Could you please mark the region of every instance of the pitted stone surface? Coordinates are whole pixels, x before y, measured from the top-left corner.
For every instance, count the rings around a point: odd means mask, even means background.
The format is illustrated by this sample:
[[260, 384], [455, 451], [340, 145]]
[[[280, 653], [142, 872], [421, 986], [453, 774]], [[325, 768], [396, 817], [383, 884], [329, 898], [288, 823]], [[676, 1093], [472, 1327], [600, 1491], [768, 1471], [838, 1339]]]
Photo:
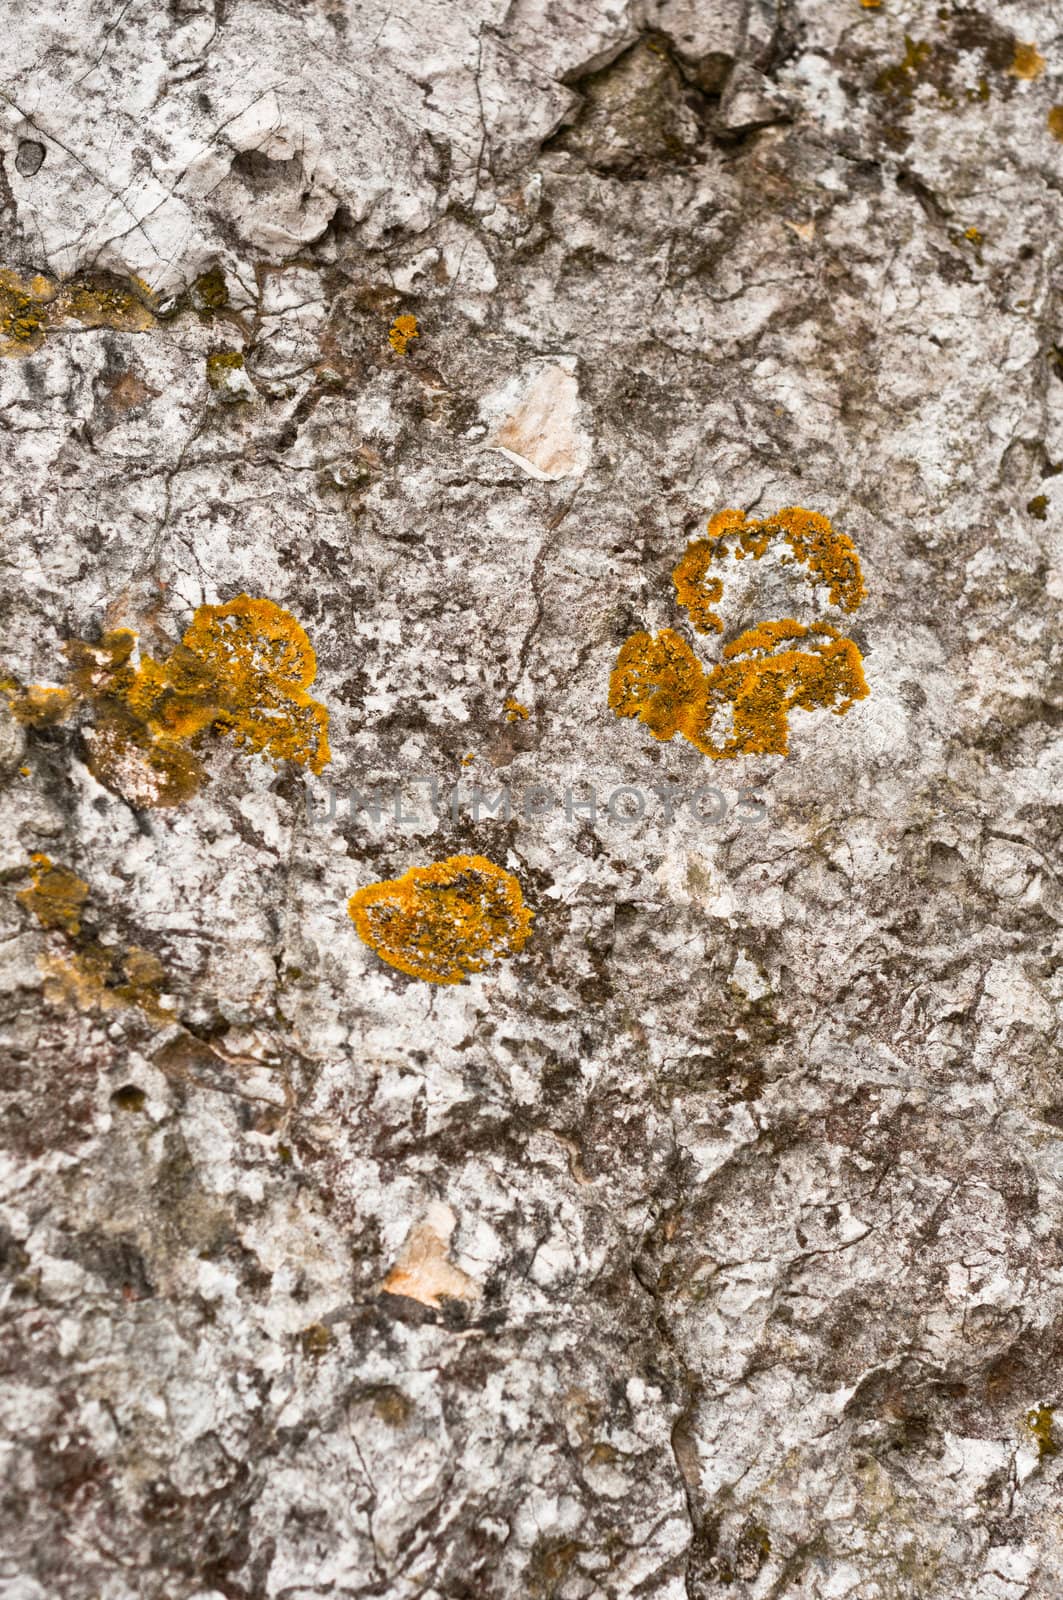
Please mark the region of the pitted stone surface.
[[[318, 655], [314, 692], [330, 708], [335, 816], [324, 783], [212, 744], [205, 788], [174, 810], [137, 810], [94, 780], [79, 719], [22, 730], [0, 704], [0, 952], [5, 1476], [0, 1585], [11, 1600], [718, 1600], [1040, 1600], [1058, 1593], [1063, 1422], [1063, 1099], [1060, 1014], [1061, 213], [1063, 45], [1051, 5], [655, 0], [114, 5], [69, 1], [7, 18], [0, 81], [0, 265], [19, 277], [93, 284], [83, 321], [0, 302], [25, 347], [0, 363], [3, 679], [60, 684], [64, 642], [127, 626], [162, 660], [200, 604], [262, 594], [298, 617]], [[816, 508], [859, 548], [870, 598], [849, 623], [871, 691], [845, 718], [795, 712], [789, 757], [711, 764], [607, 711], [608, 674], [631, 632], [679, 626], [670, 570], [716, 509]], [[427, 862], [475, 852], [516, 873], [536, 924], [521, 956], [446, 990], [385, 967], [359, 940], [345, 909], [355, 889]], [[39, 852], [89, 884], [77, 939], [43, 928], [19, 897]], [[804, 602], [766, 573], [742, 591], [747, 625]], [[513, 793], [513, 817], [449, 807], [456, 789]], [[605, 802], [623, 784], [643, 791], [645, 815], [624, 822]], [[399, 314], [419, 324], [404, 356], [387, 339]], [[127, 301], [148, 328], [120, 331]]]

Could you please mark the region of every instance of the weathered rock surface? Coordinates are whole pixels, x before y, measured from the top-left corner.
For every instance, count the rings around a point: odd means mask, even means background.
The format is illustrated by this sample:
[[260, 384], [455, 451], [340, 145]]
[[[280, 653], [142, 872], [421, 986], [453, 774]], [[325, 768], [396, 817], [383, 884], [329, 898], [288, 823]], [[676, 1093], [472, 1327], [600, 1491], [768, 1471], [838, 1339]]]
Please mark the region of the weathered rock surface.
[[[1059, 1594], [1063, 1320], [1063, 1071], [1060, 1020], [1061, 211], [1063, 52], [1053, 6], [840, 0], [507, 0], [64, 4], [8, 16], [0, 78], [0, 400], [5, 682], [60, 684], [64, 642], [127, 626], [161, 660], [201, 603], [268, 595], [307, 628], [330, 721], [335, 817], [323, 782], [213, 742], [203, 789], [174, 809], [140, 809], [100, 786], [78, 718], [21, 729], [0, 710], [0, 945], [5, 1476], [0, 1591], [11, 1600], [526, 1600], [775, 1600], [1018, 1600]], [[845, 717], [794, 713], [790, 755], [716, 764], [607, 711], [607, 682], [620, 644], [639, 628], [681, 627], [669, 573], [713, 510], [795, 505], [826, 512], [860, 549], [870, 597], [853, 622], [871, 693]], [[361, 885], [466, 851], [514, 871], [537, 920], [520, 957], [442, 989], [387, 968], [357, 939], [345, 903]], [[76, 933], [42, 926], [24, 895], [34, 853], [64, 864], [89, 887]], [[513, 793], [512, 818], [450, 805], [455, 786]], [[790, 614], [765, 576], [744, 590], [747, 620]], [[622, 784], [641, 790], [646, 814], [627, 821], [605, 802]], [[419, 323], [403, 355], [387, 337], [400, 313]]]

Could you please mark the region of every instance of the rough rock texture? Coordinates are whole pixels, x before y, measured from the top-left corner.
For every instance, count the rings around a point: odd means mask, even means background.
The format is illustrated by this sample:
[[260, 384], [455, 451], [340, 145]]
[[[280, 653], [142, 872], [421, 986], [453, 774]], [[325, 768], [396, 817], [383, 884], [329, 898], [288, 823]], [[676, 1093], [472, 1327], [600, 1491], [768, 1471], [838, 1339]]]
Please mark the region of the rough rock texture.
[[[957, 6], [922, 0], [398, 0], [68, 0], [7, 15], [0, 94], [0, 284], [4, 671], [12, 684], [59, 684], [65, 641], [124, 625], [165, 655], [199, 603], [268, 595], [308, 629], [331, 722], [335, 818], [323, 782], [211, 743], [208, 785], [177, 808], [137, 810], [94, 780], [79, 720], [25, 728], [0, 716], [4, 1353], [4, 1600], [545, 1599], [1011, 1600], [1058, 1595], [1063, 1519], [1063, 1081], [1060, 1046], [1061, 261], [1063, 46], [1055, 4]], [[790, 756], [715, 764], [606, 710], [617, 647], [636, 629], [680, 626], [669, 571], [713, 510], [796, 504], [823, 511], [858, 544], [871, 597], [854, 622], [871, 693], [845, 717], [795, 713]], [[521, 956], [451, 989], [407, 979], [361, 945], [344, 908], [357, 887], [465, 851], [516, 872], [537, 921]], [[79, 914], [44, 928], [26, 891], [37, 852], [88, 885]], [[720, 785], [727, 807], [649, 799], [641, 821], [604, 812], [615, 787]], [[514, 793], [512, 819], [448, 807], [457, 783]], [[789, 614], [767, 577], [743, 598], [746, 618]], [[400, 312], [419, 321], [404, 355], [387, 338]], [[384, 805], [348, 815], [352, 790]], [[534, 784], [554, 803], [519, 809]]]

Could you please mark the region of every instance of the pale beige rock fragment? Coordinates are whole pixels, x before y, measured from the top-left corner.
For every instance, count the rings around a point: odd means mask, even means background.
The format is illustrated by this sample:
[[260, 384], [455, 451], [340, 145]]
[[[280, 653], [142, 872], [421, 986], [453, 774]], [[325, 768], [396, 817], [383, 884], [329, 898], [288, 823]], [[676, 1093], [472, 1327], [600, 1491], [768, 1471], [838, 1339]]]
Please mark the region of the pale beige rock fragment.
[[555, 481], [575, 474], [585, 466], [586, 439], [579, 425], [580, 401], [573, 360], [551, 361], [537, 370], [518, 402], [491, 437], [488, 448], [499, 451], [530, 476], [542, 481]]
[[423, 1220], [411, 1228], [397, 1260], [381, 1285], [383, 1292], [406, 1297], [438, 1310], [443, 1299], [475, 1302], [480, 1296], [480, 1286], [449, 1259], [448, 1248], [457, 1220], [452, 1209], [444, 1203], [434, 1203], [428, 1209]]

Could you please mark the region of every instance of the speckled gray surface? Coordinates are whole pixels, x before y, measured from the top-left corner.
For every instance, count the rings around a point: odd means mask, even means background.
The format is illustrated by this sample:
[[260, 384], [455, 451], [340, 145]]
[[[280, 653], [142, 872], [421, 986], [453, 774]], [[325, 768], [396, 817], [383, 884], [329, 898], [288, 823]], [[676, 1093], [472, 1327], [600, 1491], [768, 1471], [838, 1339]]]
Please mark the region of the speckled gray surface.
[[[137, 313], [19, 326], [0, 370], [3, 674], [22, 684], [61, 682], [64, 642], [124, 625], [162, 656], [202, 603], [263, 594], [293, 612], [312, 638], [331, 729], [337, 816], [325, 818], [325, 783], [212, 741], [208, 785], [179, 808], [137, 810], [88, 772], [85, 717], [23, 730], [0, 711], [4, 1600], [635, 1600], [1019, 1600], [1060, 1595], [1063, 1311], [1063, 1069], [1060, 1034], [1061, 179], [1063, 38], [1056, 6], [731, 0], [316, 3], [61, 0], [7, 17], [0, 75], [0, 265], [91, 285]], [[853, 623], [871, 693], [844, 718], [795, 712], [790, 756], [713, 764], [606, 709], [616, 649], [637, 628], [679, 627], [670, 569], [712, 511], [795, 504], [826, 513], [859, 547], [870, 597]], [[524, 953], [457, 987], [431, 987], [383, 965], [357, 938], [345, 905], [355, 888], [461, 851], [514, 871], [537, 918]], [[79, 933], [42, 929], [23, 900], [33, 852], [66, 865], [89, 885]], [[668, 783], [685, 796], [708, 782], [725, 791], [721, 821], [654, 797], [633, 825], [559, 803]], [[154, 956], [158, 1005], [83, 978], [98, 947]], [[512, 819], [416, 807], [427, 775], [448, 795], [511, 788]], [[348, 813], [347, 795], [401, 792], [415, 821]], [[767, 580], [741, 595], [750, 620], [791, 604]], [[403, 357], [387, 341], [398, 313], [420, 325]], [[557, 804], [524, 816], [518, 798], [539, 785]]]

